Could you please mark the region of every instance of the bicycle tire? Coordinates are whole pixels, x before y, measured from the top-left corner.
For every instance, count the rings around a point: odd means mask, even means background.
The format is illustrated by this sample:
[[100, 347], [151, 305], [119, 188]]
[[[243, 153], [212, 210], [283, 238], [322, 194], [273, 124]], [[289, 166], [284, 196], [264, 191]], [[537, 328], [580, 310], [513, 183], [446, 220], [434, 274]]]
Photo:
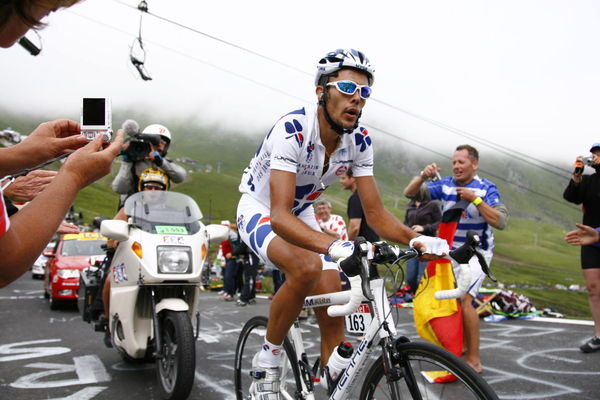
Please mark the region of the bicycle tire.
[[[248, 393], [253, 379], [249, 374], [251, 367], [253, 357], [262, 347], [268, 319], [262, 316], [255, 316], [246, 322], [239, 336], [236, 348], [234, 370], [234, 387], [237, 400], [244, 400], [254, 398]], [[283, 352], [282, 356], [285, 361], [282, 364], [282, 369], [280, 391], [280, 398], [284, 399], [289, 398], [298, 399], [302, 390], [300, 370], [298, 365], [295, 360], [297, 359], [291, 341], [286, 337], [283, 344]]]
[[[470, 399], [491, 400], [497, 400], [498, 396], [485, 380], [479, 375], [467, 364], [455, 355], [442, 348], [429, 343], [407, 342], [395, 344], [401, 360], [393, 367], [400, 370], [404, 367], [401, 376], [395, 383], [402, 399], [455, 399], [466, 400]], [[388, 385], [382, 356], [380, 356], [372, 365], [368, 371], [360, 393], [360, 400], [366, 400], [388, 398], [394, 398]], [[431, 383], [422, 372], [440, 370], [450, 371], [458, 379], [448, 383]], [[411, 384], [411, 377], [415, 379]]]

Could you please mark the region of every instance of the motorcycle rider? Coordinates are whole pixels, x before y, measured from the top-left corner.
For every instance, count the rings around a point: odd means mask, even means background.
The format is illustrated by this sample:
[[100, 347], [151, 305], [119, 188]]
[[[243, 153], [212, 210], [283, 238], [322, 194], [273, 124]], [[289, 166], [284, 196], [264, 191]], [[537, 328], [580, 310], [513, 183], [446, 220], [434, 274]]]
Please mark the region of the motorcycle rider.
[[[107, 244], [107, 257], [104, 262], [105, 267], [104, 280], [102, 291], [102, 299], [104, 307], [104, 318], [101, 318], [103, 324], [105, 323], [106, 328], [104, 341], [107, 347], [112, 347], [110, 333], [108, 330], [108, 319], [110, 315], [109, 311], [110, 301], [110, 279], [107, 279], [111, 262], [118, 243], [117, 241], [108, 239]], [[163, 171], [152, 168], [148, 168], [141, 173], [138, 180], [137, 191], [152, 191], [157, 190], [164, 191], [169, 190], [170, 184], [169, 178]], [[113, 219], [117, 219], [127, 221], [129, 217], [125, 214], [124, 207], [121, 208]]]

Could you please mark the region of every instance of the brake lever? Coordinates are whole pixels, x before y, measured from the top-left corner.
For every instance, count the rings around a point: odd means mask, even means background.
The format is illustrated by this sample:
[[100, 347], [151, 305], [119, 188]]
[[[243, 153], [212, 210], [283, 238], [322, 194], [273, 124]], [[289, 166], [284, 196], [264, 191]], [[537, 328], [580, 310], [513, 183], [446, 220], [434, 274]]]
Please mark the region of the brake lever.
[[493, 282], [497, 282], [497, 278], [495, 276], [491, 271], [483, 255], [479, 252], [475, 250], [475, 255], [477, 258], [481, 266], [482, 270]]

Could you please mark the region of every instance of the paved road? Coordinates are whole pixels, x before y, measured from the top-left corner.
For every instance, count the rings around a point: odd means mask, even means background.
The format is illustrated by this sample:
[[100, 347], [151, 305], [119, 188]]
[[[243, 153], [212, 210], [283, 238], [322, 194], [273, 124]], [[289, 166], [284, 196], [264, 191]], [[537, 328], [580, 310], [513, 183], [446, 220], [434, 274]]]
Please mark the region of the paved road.
[[[123, 363], [115, 350], [104, 347], [101, 334], [94, 332], [89, 324], [83, 322], [75, 309], [49, 310], [48, 303], [42, 296], [42, 283], [26, 275], [6, 288], [0, 289], [0, 399], [21, 400], [61, 399], [66, 400], [110, 399], [149, 400], [160, 398], [153, 364], [130, 365]], [[581, 354], [576, 346], [591, 334], [592, 328], [588, 325], [567, 324], [554, 322], [511, 320], [501, 323], [482, 323], [482, 357], [485, 368], [484, 377], [503, 399], [600, 399], [600, 354]], [[233, 399], [232, 367], [236, 340], [244, 321], [253, 315], [266, 314], [269, 301], [260, 298], [257, 305], [242, 308], [222, 301], [216, 293], [202, 293], [201, 330], [197, 345], [197, 362], [195, 386], [189, 399]], [[411, 310], [400, 310], [399, 329], [412, 339], [417, 339], [412, 322]], [[309, 346], [316, 348], [316, 327], [308, 325]]]

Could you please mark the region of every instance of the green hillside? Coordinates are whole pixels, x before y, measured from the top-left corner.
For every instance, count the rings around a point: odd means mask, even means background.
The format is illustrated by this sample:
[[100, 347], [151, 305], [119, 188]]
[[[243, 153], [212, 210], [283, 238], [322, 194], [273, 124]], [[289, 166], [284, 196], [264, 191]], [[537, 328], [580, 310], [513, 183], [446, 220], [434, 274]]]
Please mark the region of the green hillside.
[[[516, 290], [527, 294], [538, 308], [552, 307], [572, 317], [590, 318], [586, 292], [551, 290], [556, 284], [568, 286], [573, 284], [584, 285], [579, 263], [579, 249], [567, 245], [563, 240], [564, 233], [581, 219], [580, 210], [562, 200], [562, 193], [569, 176], [563, 178], [515, 160], [489, 153], [481, 147], [481, 176], [495, 182], [511, 214], [507, 229], [496, 233], [496, 255], [491, 267], [502, 284], [518, 286]], [[258, 147], [264, 135], [270, 127], [253, 135], [224, 131], [216, 127], [201, 126], [189, 121], [179, 120], [175, 122], [162, 121], [171, 131], [174, 138], [168, 157], [175, 158], [184, 157], [194, 160], [196, 164], [184, 164], [188, 170], [188, 179], [183, 183], [175, 186], [175, 190], [188, 194], [198, 202], [207, 222], [218, 222], [223, 219], [235, 221], [235, 211], [239, 195], [237, 188], [243, 170]], [[403, 219], [407, 200], [402, 194], [402, 190], [412, 177], [428, 163], [435, 161], [447, 175], [451, 170], [449, 158], [455, 145], [448, 146], [446, 160], [437, 155], [411, 152], [382, 136], [378, 143], [377, 132], [373, 132], [376, 154], [376, 175], [384, 203], [398, 218]], [[82, 191], [76, 200], [75, 208], [83, 212], [85, 220], [89, 222], [95, 215], [110, 216], [116, 214], [117, 196], [110, 190], [110, 183], [119, 167], [115, 162], [112, 174]], [[338, 183], [327, 190], [326, 196], [333, 204], [335, 213], [345, 216], [348, 194]], [[9, 125], [21, 132], [29, 132], [40, 120], [15, 116], [14, 118], [0, 118], [0, 127]], [[486, 171], [505, 178], [509, 183], [485, 175]], [[152, 122], [148, 117], [139, 117], [140, 126]], [[523, 189], [522, 185], [529, 188], [542, 196]]]

